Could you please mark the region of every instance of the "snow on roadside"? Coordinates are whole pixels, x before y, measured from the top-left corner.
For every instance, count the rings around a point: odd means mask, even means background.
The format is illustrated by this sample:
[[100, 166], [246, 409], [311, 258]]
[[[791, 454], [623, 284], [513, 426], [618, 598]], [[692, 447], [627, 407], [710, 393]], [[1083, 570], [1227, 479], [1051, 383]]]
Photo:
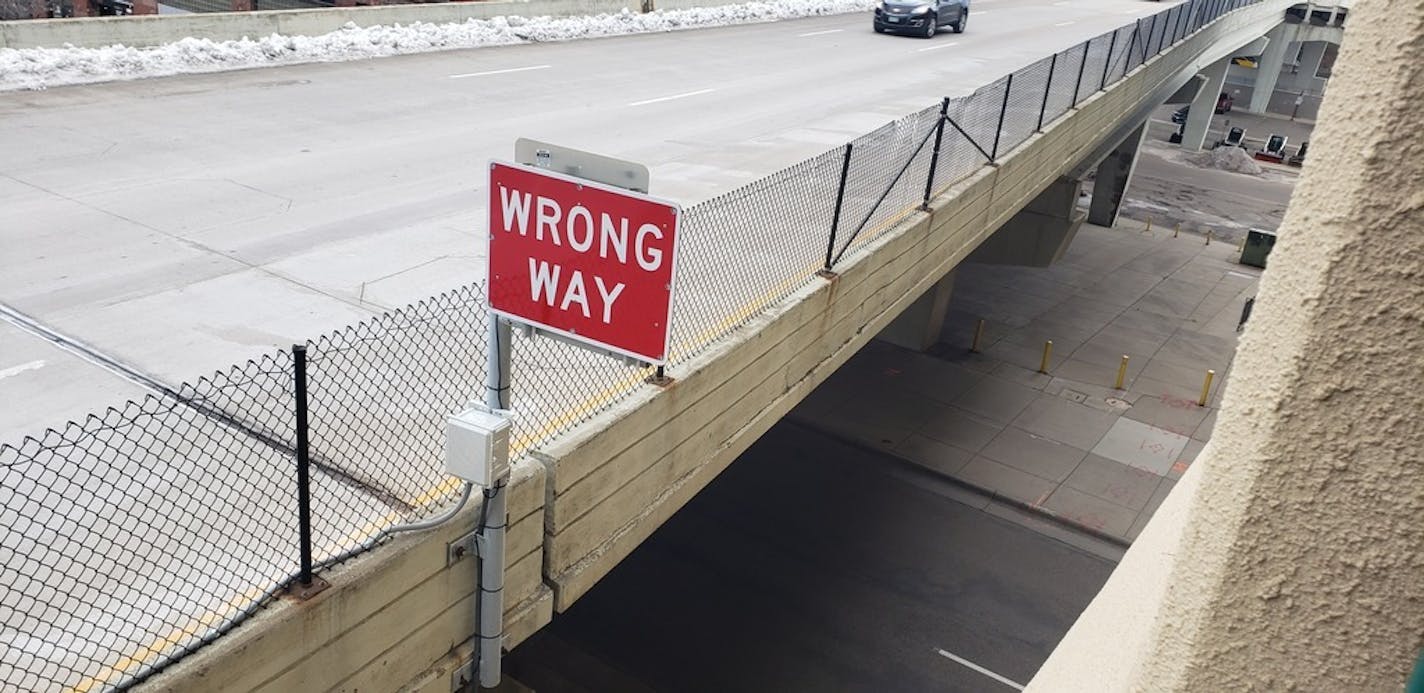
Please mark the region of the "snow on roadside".
[[264, 38], [220, 41], [192, 37], [155, 47], [142, 48], [125, 46], [0, 49], [0, 91], [33, 90], [56, 86], [315, 62], [333, 62], [445, 50], [723, 26], [864, 11], [874, 5], [876, 0], [766, 0], [726, 6], [656, 11], [645, 14], [627, 11], [592, 16], [527, 18], [516, 16], [474, 19], [456, 23], [359, 27], [350, 23], [336, 31], [315, 37], [271, 35]]

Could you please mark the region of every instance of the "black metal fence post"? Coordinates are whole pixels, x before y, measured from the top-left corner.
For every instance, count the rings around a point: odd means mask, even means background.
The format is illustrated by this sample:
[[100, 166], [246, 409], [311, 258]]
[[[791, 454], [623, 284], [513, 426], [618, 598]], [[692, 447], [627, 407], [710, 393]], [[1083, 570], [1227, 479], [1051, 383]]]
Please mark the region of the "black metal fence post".
[[1091, 39], [1083, 44], [1083, 55], [1080, 61], [1080, 65], [1074, 85], [1074, 89], [1072, 99], [1072, 106], [1076, 108], [1079, 102], [1079, 96], [1082, 80], [1085, 70], [1088, 57], [1091, 47]]
[[312, 568], [312, 548], [310, 514], [308, 418], [306, 370], [306, 345], [294, 345], [292, 349], [295, 379], [295, 413], [298, 517], [300, 540], [300, 583], [302, 588], [309, 588], [313, 585]]
[[1053, 77], [1056, 70], [1057, 52], [1051, 56], [1048, 80], [1045, 88], [1036, 129], [1036, 132], [1042, 132], [1043, 125], [1045, 117], [1047, 104], [1053, 81]]
[[846, 143], [839, 185], [834, 209], [832, 225], [829, 236], [824, 265], [822, 273], [832, 273], [832, 260], [839, 221], [842, 209], [849, 168], [853, 147], [853, 143]]
[[993, 143], [990, 155], [990, 161], [993, 162], [997, 160], [998, 149], [1003, 129], [1009, 99], [1012, 87], [1013, 75], [1011, 72], [1007, 78], [1005, 90]]
[[[1146, 39], [1143, 46], [1143, 62], [1145, 63], [1148, 58], [1148, 51], [1152, 48], [1153, 42], [1155, 38], [1158, 21], [1158, 15], [1154, 14], [1151, 18]], [[1155, 51], [1152, 55], [1157, 55]]]
[[1124, 75], [1133, 68], [1132, 61], [1134, 58], [1136, 44], [1140, 33], [1141, 24], [1141, 20], [1137, 19], [1127, 48], [1125, 59], [1125, 64]]
[[950, 99], [945, 97], [942, 102], [936, 127], [935, 142], [932, 157], [929, 168], [921, 210], [928, 210], [933, 188], [938, 163], [941, 151], [941, 147], [944, 128], [947, 117], [947, 110]]
[[1115, 46], [1117, 34], [1117, 30], [1114, 30], [1109, 44], [1099, 90], [1100, 91], [1106, 89], [1107, 77], [1111, 68], [1112, 62], [1112, 57]]

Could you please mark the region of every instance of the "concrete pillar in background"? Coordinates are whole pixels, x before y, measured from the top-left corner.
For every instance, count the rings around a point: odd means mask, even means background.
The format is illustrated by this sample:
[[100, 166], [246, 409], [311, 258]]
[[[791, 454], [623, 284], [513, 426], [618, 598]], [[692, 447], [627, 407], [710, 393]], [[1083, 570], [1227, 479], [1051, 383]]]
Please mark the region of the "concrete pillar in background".
[[1349, 13], [1350, 28], [1312, 139], [1329, 158], [1304, 168], [1287, 209], [1252, 315], [1239, 344], [1212, 438], [1123, 557], [1106, 584], [1031, 681], [1027, 693], [1262, 691], [1402, 691], [1424, 644], [1424, 430], [1418, 419], [1424, 408], [1424, 202], [1424, 132], [1418, 126], [1424, 91], [1424, 4], [1416, 0], [1376, 0], [1356, 3]]
[[1212, 65], [1200, 73], [1204, 78], [1202, 85], [1191, 105], [1183, 134], [1182, 149], [1189, 152], [1201, 151], [1203, 147], [1219, 95], [1222, 90], [1230, 61], [1229, 57]]
[[[1147, 129], [1146, 121], [1129, 134], [1098, 165], [1087, 219], [1089, 223], [1110, 228], [1117, 220], [1123, 200], [1136, 164], [1139, 151]], [[1191, 111], [1195, 114], [1197, 108], [1194, 104]], [[1212, 112], [1208, 106], [1207, 113]]]
[[1261, 55], [1255, 75], [1251, 98], [1249, 104], [1245, 104], [1245, 110], [1252, 113], [1262, 114], [1266, 111], [1283, 67], [1287, 51], [1291, 43], [1290, 37], [1296, 32], [1295, 25], [1281, 24], [1268, 34], [1269, 44]]
[[1302, 45], [1298, 74], [1297, 84], [1301, 90], [1311, 89], [1315, 78], [1324, 55], [1327, 43], [1322, 41], [1308, 41]]
[[877, 335], [880, 340], [915, 351], [925, 351], [937, 342], [942, 331], [953, 290], [954, 273], [952, 272], [942, 278]]

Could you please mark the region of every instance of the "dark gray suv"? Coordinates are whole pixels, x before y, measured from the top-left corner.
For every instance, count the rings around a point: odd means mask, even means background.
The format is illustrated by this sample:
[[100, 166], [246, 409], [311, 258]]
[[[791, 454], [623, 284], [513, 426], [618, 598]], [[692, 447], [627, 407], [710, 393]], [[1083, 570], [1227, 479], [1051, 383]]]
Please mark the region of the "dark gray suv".
[[956, 33], [964, 32], [969, 12], [969, 0], [886, 0], [875, 7], [873, 27], [876, 32], [888, 32], [918, 35], [926, 38], [931, 37], [941, 28], [949, 27]]

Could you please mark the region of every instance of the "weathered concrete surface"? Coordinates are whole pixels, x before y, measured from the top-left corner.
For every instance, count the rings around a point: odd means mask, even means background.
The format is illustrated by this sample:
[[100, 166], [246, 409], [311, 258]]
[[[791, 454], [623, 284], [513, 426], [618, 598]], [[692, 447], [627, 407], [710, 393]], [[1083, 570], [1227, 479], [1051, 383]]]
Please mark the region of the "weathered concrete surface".
[[898, 316], [876, 337], [881, 340], [915, 351], [925, 351], [935, 344], [939, 339], [953, 293], [954, 273], [950, 272], [911, 304], [907, 309]]
[[1416, 126], [1424, 99], [1424, 6], [1412, 0], [1383, 0], [1356, 7], [1314, 141], [1326, 155], [1308, 163], [1292, 201], [1237, 362], [1213, 441], [1030, 686], [1040, 691], [1401, 690], [1424, 639], [1424, 430], [1417, 422], [1424, 395], [1424, 140]]
[[555, 590], [556, 609], [565, 610], [802, 398], [1041, 191], [1092, 153], [1147, 101], [1160, 102], [1204, 66], [1212, 64], [1274, 25], [1287, 2], [1266, 2], [1219, 20], [1179, 47], [1148, 63], [1110, 90], [1092, 98], [994, 167], [986, 169], [939, 196], [928, 214], [917, 214], [839, 267], [839, 279], [809, 285], [677, 373], [679, 380], [666, 390], [649, 387], [540, 453], [549, 470], [545, 547], [546, 577]]
[[[437, 528], [400, 537], [381, 548], [324, 574], [332, 586], [304, 604], [287, 600], [267, 609], [211, 647], [201, 650], [147, 684], [152, 689], [170, 691], [250, 691], [393, 690], [421, 680], [432, 690], [449, 691], [449, 673], [471, 657], [476, 611], [478, 560], [464, 560], [446, 567], [446, 544], [473, 529], [480, 516], [479, 490], [456, 519]], [[506, 646], [511, 648], [552, 618], [552, 595], [542, 582], [542, 527], [545, 475], [541, 465], [526, 461], [515, 466], [510, 489], [505, 611]]]

